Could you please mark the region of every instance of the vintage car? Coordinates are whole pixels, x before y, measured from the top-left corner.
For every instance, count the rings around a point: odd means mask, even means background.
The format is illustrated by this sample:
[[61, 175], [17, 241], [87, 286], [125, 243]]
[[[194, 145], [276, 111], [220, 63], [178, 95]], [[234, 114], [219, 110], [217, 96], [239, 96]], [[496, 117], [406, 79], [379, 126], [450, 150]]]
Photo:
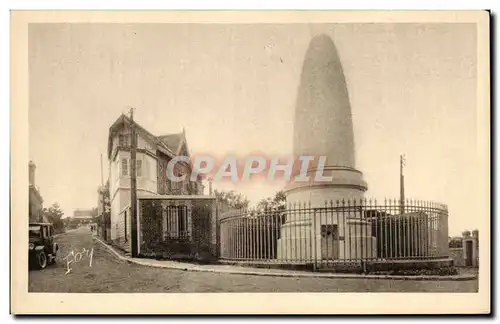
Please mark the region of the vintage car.
[[49, 223], [29, 223], [29, 266], [30, 268], [34, 267], [40, 269], [44, 269], [50, 264], [54, 262], [59, 249], [58, 245], [54, 241], [53, 225]]

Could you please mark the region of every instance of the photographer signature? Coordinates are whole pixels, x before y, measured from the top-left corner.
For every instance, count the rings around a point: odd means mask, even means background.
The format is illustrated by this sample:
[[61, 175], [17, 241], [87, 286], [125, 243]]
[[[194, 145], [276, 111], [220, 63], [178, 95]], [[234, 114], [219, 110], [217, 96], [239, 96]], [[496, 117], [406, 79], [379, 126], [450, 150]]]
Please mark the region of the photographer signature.
[[83, 248], [83, 250], [75, 253], [73, 250], [65, 257], [64, 256], [63, 260], [67, 260], [66, 263], [66, 274], [70, 273], [72, 270], [71, 264], [75, 264], [81, 261], [85, 255], [89, 260], [89, 266], [92, 267], [93, 255], [93, 248], [90, 250]]

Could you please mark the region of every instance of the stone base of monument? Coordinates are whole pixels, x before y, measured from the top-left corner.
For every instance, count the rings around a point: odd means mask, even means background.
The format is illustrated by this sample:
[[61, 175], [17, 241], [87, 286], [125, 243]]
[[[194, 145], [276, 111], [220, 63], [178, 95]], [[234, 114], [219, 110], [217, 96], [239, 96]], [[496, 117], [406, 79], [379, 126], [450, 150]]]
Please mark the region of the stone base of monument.
[[343, 167], [326, 167], [322, 172], [324, 176], [332, 177], [330, 181], [323, 182], [319, 181], [314, 181], [315, 177], [315, 170], [308, 171], [307, 175], [311, 180], [308, 182], [293, 182], [287, 185], [285, 189], [287, 203], [292, 204], [298, 204], [309, 203], [313, 207], [325, 207], [326, 202], [329, 207], [332, 201], [333, 207], [342, 206], [342, 200], [351, 204], [359, 204], [362, 200], [367, 187], [361, 172], [353, 168]]
[[311, 220], [300, 220], [296, 221], [290, 221], [282, 225], [280, 231], [281, 238], [277, 240], [277, 261], [290, 261], [294, 263], [310, 263], [314, 258], [314, 247], [312, 238], [314, 234], [312, 231]]
[[[341, 262], [375, 258], [377, 254], [376, 247], [376, 240], [372, 235], [371, 223], [365, 219], [361, 211], [363, 195], [367, 188], [361, 172], [351, 167], [327, 166], [321, 170], [323, 175], [331, 178], [325, 181], [293, 182], [286, 187], [285, 192], [289, 203], [299, 206], [298, 213], [302, 219], [297, 220], [296, 211], [292, 208], [287, 214], [287, 222], [281, 227], [281, 235], [277, 245], [277, 259], [281, 261], [306, 262], [336, 261]], [[310, 169], [307, 174], [309, 178], [313, 179], [317, 169]], [[304, 210], [300, 209], [304, 202], [309, 204]]]
[[372, 234], [371, 222], [358, 218], [349, 218], [347, 221], [347, 226], [345, 235], [345, 246], [343, 251], [343, 259], [360, 259], [362, 260], [376, 258], [377, 256], [377, 246], [376, 239]]
[[[281, 236], [277, 243], [277, 260], [282, 262], [297, 263], [315, 263], [323, 261], [352, 261], [376, 258], [377, 254], [376, 238], [371, 235], [371, 223], [365, 220], [358, 218], [346, 218], [345, 222], [341, 217], [339, 222], [326, 223], [319, 220], [313, 221], [311, 220], [291, 221], [284, 224], [281, 229]], [[326, 235], [322, 229], [330, 225], [335, 225], [339, 232], [333, 235]]]

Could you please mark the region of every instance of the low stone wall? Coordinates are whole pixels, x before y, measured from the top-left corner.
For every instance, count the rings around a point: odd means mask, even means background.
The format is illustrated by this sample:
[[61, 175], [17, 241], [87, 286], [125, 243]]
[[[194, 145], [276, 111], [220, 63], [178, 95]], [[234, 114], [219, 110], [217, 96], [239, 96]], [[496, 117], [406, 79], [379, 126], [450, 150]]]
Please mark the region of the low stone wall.
[[461, 267], [465, 266], [465, 261], [464, 257], [463, 248], [450, 248], [449, 251], [450, 259], [451, 257], [454, 261], [454, 265], [457, 266]]

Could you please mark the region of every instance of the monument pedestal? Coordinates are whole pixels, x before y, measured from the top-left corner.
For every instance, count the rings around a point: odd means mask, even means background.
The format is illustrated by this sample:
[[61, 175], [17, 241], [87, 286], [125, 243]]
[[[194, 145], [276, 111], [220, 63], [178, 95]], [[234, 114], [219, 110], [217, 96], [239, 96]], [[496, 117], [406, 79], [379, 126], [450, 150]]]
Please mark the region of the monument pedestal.
[[292, 222], [282, 225], [282, 235], [277, 244], [277, 260], [289, 263], [304, 263], [320, 262], [321, 260], [338, 261], [361, 260], [375, 258], [377, 254], [376, 238], [371, 235], [371, 222], [357, 218], [349, 218], [340, 224], [339, 228], [346, 229], [345, 233], [339, 232], [338, 239], [333, 236], [325, 235], [321, 228], [321, 226], [334, 224], [321, 224], [318, 220], [314, 221], [303, 222], [299, 225]]
[[371, 222], [358, 218], [352, 218], [347, 221], [347, 229], [345, 242], [346, 242], [344, 253], [345, 257], [344, 259], [356, 259], [354, 260], [376, 258], [377, 254], [377, 248], [376, 237], [372, 236]]
[[[363, 194], [367, 187], [362, 178], [362, 173], [352, 168], [340, 167], [325, 167], [324, 176], [331, 176], [333, 180], [325, 182], [292, 183], [285, 191], [287, 198], [287, 202], [303, 204], [310, 202], [311, 207], [297, 213], [290, 212], [281, 228], [281, 233], [277, 248], [277, 258], [284, 261], [303, 262], [326, 260], [342, 260], [371, 258], [376, 256], [376, 240], [372, 235], [371, 223], [365, 219], [360, 210]], [[344, 198], [345, 204], [340, 203]], [[311, 173], [316, 171], [311, 169]]]
[[277, 241], [277, 259], [281, 261], [288, 261], [306, 263], [314, 260], [314, 249], [313, 238], [314, 234], [312, 231], [311, 220], [306, 213], [304, 220], [290, 220], [281, 226], [281, 237]]

